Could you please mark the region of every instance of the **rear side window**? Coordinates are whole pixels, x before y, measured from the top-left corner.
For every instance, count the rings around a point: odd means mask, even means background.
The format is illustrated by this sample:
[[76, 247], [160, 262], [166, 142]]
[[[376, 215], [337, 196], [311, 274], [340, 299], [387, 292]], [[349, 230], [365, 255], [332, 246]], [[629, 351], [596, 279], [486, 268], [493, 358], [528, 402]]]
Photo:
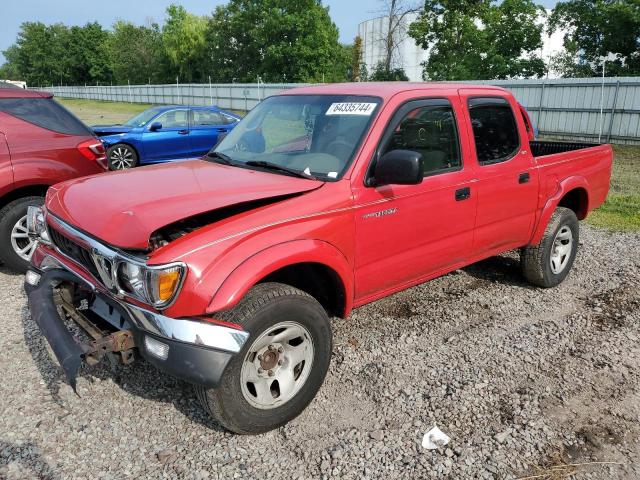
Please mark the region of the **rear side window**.
[[469, 100], [469, 110], [473, 131], [478, 161], [482, 165], [488, 165], [508, 160], [518, 151], [520, 144], [515, 118], [510, 105], [506, 99], [497, 97], [489, 97], [487, 98], [473, 98]]
[[224, 124], [223, 118], [219, 113], [207, 110], [192, 110], [192, 125], [197, 126], [207, 126], [220, 125]]
[[4, 112], [20, 119], [49, 130], [63, 134], [74, 135], [91, 136], [92, 132], [75, 116], [51, 98], [6, 98], [0, 100], [0, 111]]

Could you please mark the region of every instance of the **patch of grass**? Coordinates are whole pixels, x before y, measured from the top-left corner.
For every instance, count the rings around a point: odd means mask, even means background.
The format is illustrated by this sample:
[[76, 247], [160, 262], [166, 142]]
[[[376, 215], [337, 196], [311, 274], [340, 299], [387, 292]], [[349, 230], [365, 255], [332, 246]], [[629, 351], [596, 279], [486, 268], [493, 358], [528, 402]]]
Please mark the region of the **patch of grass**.
[[622, 195], [614, 193], [610, 193], [608, 198], [603, 205], [588, 216], [588, 222], [593, 225], [613, 230], [626, 231], [640, 230], [640, 194], [632, 195]]
[[588, 216], [587, 222], [598, 227], [619, 231], [640, 231], [640, 146], [628, 146], [614, 145], [614, 159], [610, 193], [604, 204]]
[[[56, 100], [63, 105], [81, 119], [86, 125], [109, 124], [119, 124], [123, 123], [139, 113], [154, 106], [154, 104], [117, 102], [55, 97]], [[229, 110], [243, 117], [246, 112], [238, 110]]]
[[150, 104], [113, 102], [81, 99], [54, 98], [72, 112], [88, 125], [105, 124], [118, 124], [123, 123], [137, 114], [153, 106]]

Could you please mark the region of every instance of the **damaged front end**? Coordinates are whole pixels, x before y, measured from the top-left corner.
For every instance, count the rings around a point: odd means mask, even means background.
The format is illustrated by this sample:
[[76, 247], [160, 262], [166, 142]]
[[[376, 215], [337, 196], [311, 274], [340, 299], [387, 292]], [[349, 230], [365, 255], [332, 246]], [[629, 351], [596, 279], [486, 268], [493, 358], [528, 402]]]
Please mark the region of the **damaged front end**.
[[[52, 269], [40, 274], [31, 269], [26, 276], [25, 284], [31, 316], [47, 339], [69, 382], [75, 392], [77, 372], [84, 361], [93, 366], [107, 355], [113, 360], [128, 364], [133, 363], [135, 346], [133, 332], [129, 330], [114, 330], [84, 315], [83, 310], [89, 311], [89, 299], [92, 294], [88, 291], [76, 290], [78, 277], [65, 270]], [[84, 331], [89, 340], [83, 341], [72, 335], [64, 320], [66, 314]], [[74, 307], [74, 299], [79, 305]]]
[[217, 387], [231, 358], [241, 350], [249, 335], [246, 331], [229, 325], [193, 318], [172, 318], [127, 302], [115, 299], [86, 280], [75, 270], [77, 266], [63, 264], [67, 260], [50, 250], [44, 257], [44, 269], [33, 267], [26, 273], [25, 284], [31, 315], [50, 345], [70, 384], [75, 391], [78, 372], [83, 362], [92, 366], [107, 356], [113, 362], [128, 364], [134, 360], [136, 351], [147, 361], [166, 373], [191, 383], [211, 388]]

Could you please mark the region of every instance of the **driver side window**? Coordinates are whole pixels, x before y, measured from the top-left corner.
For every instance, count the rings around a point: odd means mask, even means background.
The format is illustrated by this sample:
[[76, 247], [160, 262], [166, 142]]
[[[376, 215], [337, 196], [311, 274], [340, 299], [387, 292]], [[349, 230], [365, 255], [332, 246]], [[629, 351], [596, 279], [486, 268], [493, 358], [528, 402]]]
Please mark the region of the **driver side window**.
[[395, 126], [390, 140], [382, 154], [398, 149], [415, 151], [422, 155], [424, 164], [423, 176], [427, 176], [460, 169], [462, 165], [455, 117], [451, 105], [438, 102], [441, 104], [420, 106], [409, 111]]
[[188, 128], [188, 110], [172, 110], [162, 114], [155, 119], [152, 123], [159, 122], [161, 123], [163, 129], [174, 128]]

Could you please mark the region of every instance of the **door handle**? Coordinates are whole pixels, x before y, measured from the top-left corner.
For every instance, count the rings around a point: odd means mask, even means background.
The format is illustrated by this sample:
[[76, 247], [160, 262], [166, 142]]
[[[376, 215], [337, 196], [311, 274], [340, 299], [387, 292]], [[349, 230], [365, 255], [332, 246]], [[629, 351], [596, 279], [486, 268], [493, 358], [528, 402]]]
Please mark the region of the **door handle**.
[[189, 133], [189, 130], [180, 130], [179, 129], [178, 134], [183, 135], [185, 135]]
[[218, 128], [217, 131], [222, 133], [227, 132], [227, 129], [225, 128]]
[[519, 183], [521, 184], [528, 183], [530, 179], [530, 174], [527, 172], [523, 173], [522, 172], [519, 176]]
[[466, 199], [470, 198], [471, 194], [470, 187], [465, 187], [455, 191], [455, 200], [458, 201], [466, 200]]

